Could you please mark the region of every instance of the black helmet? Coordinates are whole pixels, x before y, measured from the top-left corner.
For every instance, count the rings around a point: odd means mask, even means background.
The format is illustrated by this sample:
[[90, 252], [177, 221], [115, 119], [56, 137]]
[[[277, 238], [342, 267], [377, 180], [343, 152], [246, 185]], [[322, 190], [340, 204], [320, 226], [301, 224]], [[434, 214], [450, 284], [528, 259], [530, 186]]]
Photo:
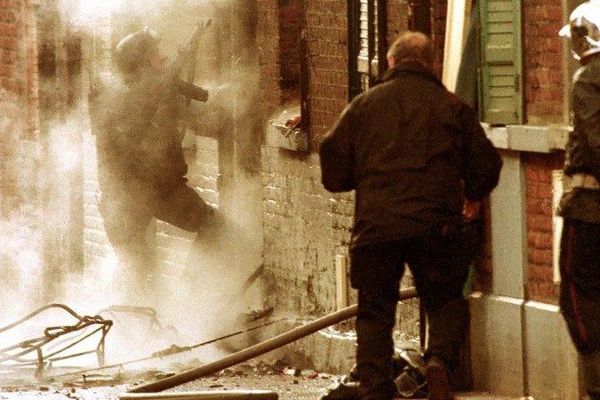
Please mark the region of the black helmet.
[[157, 48], [160, 39], [157, 33], [146, 26], [142, 31], [132, 33], [124, 37], [117, 45], [115, 49], [116, 63], [119, 70], [123, 73], [135, 73], [141, 66], [148, 64], [148, 57], [151, 51]]
[[559, 33], [560, 36], [570, 38], [572, 43], [572, 53], [574, 58], [578, 60], [593, 54], [600, 52], [600, 0], [589, 0], [574, 9], [569, 18], [569, 24], [563, 26]]

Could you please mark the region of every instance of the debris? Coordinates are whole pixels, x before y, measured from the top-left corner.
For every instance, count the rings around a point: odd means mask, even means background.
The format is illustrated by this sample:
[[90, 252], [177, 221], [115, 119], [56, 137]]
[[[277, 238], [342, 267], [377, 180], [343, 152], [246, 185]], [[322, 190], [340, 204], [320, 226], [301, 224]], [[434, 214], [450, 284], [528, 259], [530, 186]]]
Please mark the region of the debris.
[[[105, 338], [113, 323], [111, 320], [105, 320], [100, 315], [90, 316], [82, 316], [78, 314], [69, 307], [63, 304], [54, 303], [39, 308], [13, 323], [0, 328], [0, 334], [9, 331], [21, 325], [47, 310], [52, 309], [61, 309], [78, 321], [71, 325], [51, 326], [43, 329], [43, 335], [0, 349], [0, 366], [10, 368], [37, 366], [36, 375], [39, 379], [54, 361], [69, 359], [95, 353], [97, 357], [99, 366], [103, 364], [105, 355], [104, 348]], [[95, 349], [84, 351], [76, 351], [76, 346], [98, 332], [100, 337]], [[75, 333], [80, 332], [78, 337], [69, 336], [71, 341], [67, 343], [55, 341], [62, 336]]]
[[268, 307], [268, 308], [261, 310], [254, 310], [246, 314], [246, 319], [248, 323], [256, 322], [257, 321], [261, 319], [263, 319], [272, 315], [274, 311], [274, 307]]
[[306, 379], [314, 379], [318, 377], [318, 373], [313, 370], [307, 369], [309, 370], [302, 370], [300, 374], [300, 375]]
[[272, 367], [274, 371], [281, 372], [283, 371], [286, 366], [286, 364], [283, 360], [279, 359], [278, 359], [273, 365]]
[[155, 378], [159, 380], [162, 379], [175, 375], [175, 372], [170, 371], [168, 372], [160, 372], [155, 375]]
[[321, 396], [320, 400], [359, 400], [358, 391], [358, 385], [360, 384], [349, 376], [345, 375], [340, 377], [335, 379], [335, 380], [323, 396]]
[[152, 353], [152, 356], [161, 358], [170, 355], [176, 354], [185, 351], [190, 350], [190, 347], [185, 346], [183, 347], [174, 344], [169, 347], [163, 350]]

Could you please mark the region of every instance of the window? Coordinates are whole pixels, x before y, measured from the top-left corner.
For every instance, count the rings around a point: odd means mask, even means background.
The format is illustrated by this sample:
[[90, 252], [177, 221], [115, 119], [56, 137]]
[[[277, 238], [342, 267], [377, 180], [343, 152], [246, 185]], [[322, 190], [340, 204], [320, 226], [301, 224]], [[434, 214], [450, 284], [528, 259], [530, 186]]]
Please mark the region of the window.
[[386, 0], [348, 0], [348, 21], [349, 31], [348, 43], [349, 57], [349, 94], [351, 99], [374, 85], [382, 76], [387, 67], [386, 56], [387, 43], [386, 36]]
[[521, 123], [523, 118], [521, 42], [521, 0], [488, 0], [480, 2], [479, 6], [481, 22], [481, 50], [482, 54], [481, 77], [481, 108], [483, 121], [493, 124], [505, 125]]

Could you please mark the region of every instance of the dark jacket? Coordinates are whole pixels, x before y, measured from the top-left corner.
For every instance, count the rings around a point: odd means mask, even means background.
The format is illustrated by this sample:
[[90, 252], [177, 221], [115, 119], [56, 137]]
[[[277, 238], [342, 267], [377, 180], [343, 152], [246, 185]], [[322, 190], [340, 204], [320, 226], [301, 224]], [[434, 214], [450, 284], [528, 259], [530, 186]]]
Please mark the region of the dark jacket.
[[181, 145], [182, 137], [179, 127], [180, 112], [185, 94], [196, 100], [207, 101], [207, 93], [204, 89], [183, 82], [177, 78], [150, 68], [133, 77], [128, 78], [125, 85], [113, 85], [109, 88], [104, 88], [104, 92], [96, 102], [96, 118], [101, 122], [97, 124], [97, 139], [99, 181], [103, 192], [111, 191], [117, 193], [121, 192], [137, 197], [142, 196], [159, 198], [168, 194], [175, 187], [186, 182], [187, 167]]
[[[583, 66], [575, 73], [573, 91], [573, 112], [574, 116], [573, 129], [570, 133], [565, 155], [564, 174], [570, 176], [577, 173], [584, 173], [594, 176], [596, 181], [600, 182], [600, 55], [593, 57], [588, 63]], [[564, 194], [559, 207], [559, 214], [564, 217], [580, 220], [592, 223], [600, 223], [600, 190], [594, 190], [577, 188]]]
[[474, 201], [484, 199], [497, 184], [502, 162], [496, 150], [487, 138], [473, 110], [456, 96], [446, 90], [440, 81], [419, 63], [404, 62], [388, 72], [382, 83], [356, 98], [345, 110], [336, 124], [323, 140], [320, 149], [323, 185], [331, 192], [356, 190], [355, 218], [352, 236], [352, 246], [403, 239], [423, 234], [436, 225], [461, 215], [464, 197]]

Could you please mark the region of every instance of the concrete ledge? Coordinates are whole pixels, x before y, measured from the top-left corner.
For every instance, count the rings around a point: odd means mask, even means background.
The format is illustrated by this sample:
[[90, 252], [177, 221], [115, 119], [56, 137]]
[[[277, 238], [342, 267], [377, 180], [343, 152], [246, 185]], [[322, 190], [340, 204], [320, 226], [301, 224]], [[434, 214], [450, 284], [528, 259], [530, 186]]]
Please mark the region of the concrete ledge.
[[308, 135], [305, 131], [298, 129], [292, 129], [281, 126], [269, 126], [266, 132], [265, 145], [294, 151], [304, 152], [308, 151]]
[[471, 359], [473, 375], [473, 382], [475, 390], [488, 391], [499, 395], [514, 396], [520, 396], [524, 395], [522, 344], [523, 346], [522, 329], [522, 312], [523, 300], [502, 296], [486, 295], [479, 293], [475, 293], [470, 297], [471, 321]]
[[525, 356], [526, 364], [526, 376], [528, 384], [528, 395], [541, 400], [579, 399], [578, 370], [577, 364], [578, 356], [569, 336], [565, 323], [557, 306], [535, 302], [526, 302], [525, 307], [525, 324], [526, 352]]
[[476, 390], [488, 391], [499, 395], [512, 396], [531, 396], [537, 400], [579, 399], [578, 356], [569, 336], [566, 326], [557, 306], [508, 297], [478, 293], [474, 293], [470, 298], [471, 316], [471, 357], [474, 385]]
[[564, 150], [569, 132], [571, 128], [566, 126], [545, 126], [523, 125], [493, 126], [485, 123], [481, 123], [488, 137], [497, 148], [517, 151], [547, 153], [558, 150]]
[[285, 110], [275, 118], [271, 119], [266, 130], [265, 145], [294, 151], [306, 152], [309, 147], [308, 138], [308, 134], [301, 129], [287, 126], [288, 121], [298, 118], [301, 114], [300, 105]]

